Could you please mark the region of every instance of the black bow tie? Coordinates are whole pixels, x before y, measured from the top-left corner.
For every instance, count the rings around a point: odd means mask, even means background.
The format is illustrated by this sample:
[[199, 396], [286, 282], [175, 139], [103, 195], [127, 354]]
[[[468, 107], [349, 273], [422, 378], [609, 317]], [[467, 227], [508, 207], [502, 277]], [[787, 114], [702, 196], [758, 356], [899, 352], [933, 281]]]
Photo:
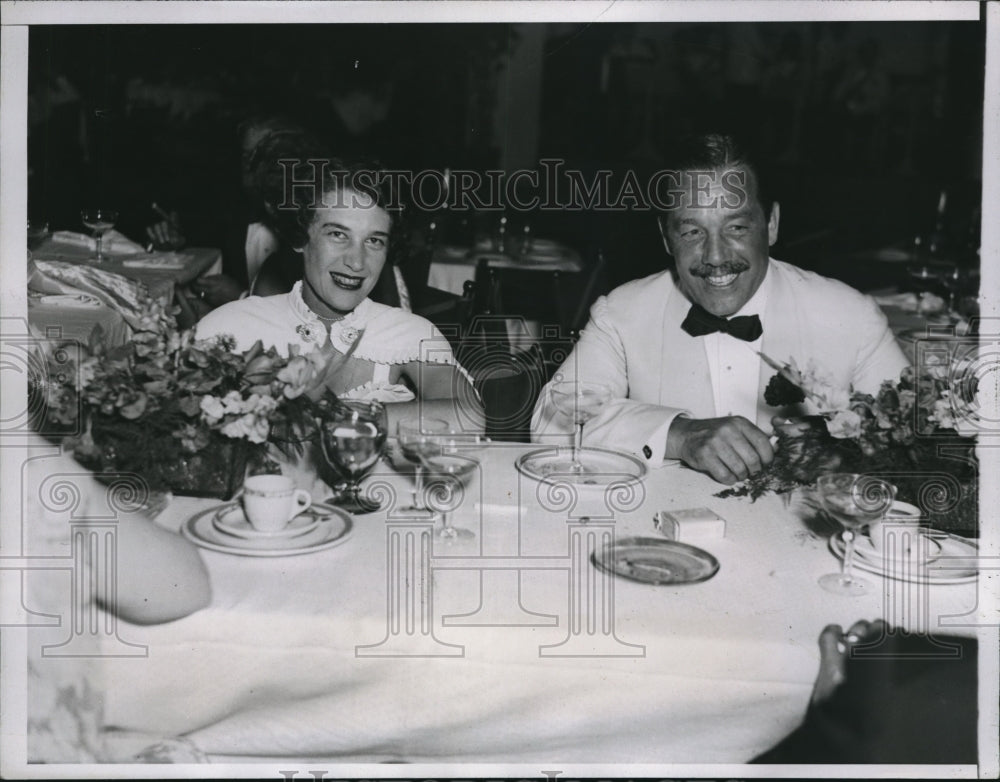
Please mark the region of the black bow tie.
[[701, 336], [716, 332], [723, 332], [741, 340], [752, 342], [758, 339], [762, 334], [762, 327], [758, 315], [734, 317], [729, 319], [713, 315], [705, 310], [699, 304], [692, 304], [687, 316], [680, 327], [691, 336]]

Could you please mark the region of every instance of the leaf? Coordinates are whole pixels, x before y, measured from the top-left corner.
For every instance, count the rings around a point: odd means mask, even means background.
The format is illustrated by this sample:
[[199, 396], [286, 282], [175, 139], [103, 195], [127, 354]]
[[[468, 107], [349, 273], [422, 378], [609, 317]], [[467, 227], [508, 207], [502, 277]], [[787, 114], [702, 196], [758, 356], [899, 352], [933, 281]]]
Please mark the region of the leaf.
[[200, 398], [192, 395], [187, 395], [179, 398], [178, 401], [178, 406], [183, 413], [190, 417], [194, 417], [200, 414], [201, 409], [200, 404]]

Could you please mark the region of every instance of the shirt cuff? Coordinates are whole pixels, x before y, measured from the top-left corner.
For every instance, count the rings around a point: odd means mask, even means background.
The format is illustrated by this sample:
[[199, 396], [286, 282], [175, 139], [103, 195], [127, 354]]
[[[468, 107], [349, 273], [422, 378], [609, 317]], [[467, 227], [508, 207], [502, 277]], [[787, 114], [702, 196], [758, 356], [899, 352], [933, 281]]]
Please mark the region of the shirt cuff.
[[650, 436], [642, 448], [642, 455], [650, 466], [655, 467], [663, 466], [664, 461], [664, 457], [669, 429], [676, 417], [687, 415], [682, 411], [669, 416]]

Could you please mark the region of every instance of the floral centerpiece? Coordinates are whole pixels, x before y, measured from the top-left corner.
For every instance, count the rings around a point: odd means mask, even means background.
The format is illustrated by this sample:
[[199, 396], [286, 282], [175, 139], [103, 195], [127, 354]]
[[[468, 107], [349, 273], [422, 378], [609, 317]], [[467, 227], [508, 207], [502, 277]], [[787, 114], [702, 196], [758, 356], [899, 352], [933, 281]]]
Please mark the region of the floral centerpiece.
[[283, 357], [272, 348], [265, 350], [259, 341], [245, 353], [235, 353], [233, 339], [225, 336], [196, 341], [192, 331], [179, 331], [171, 313], [153, 299], [148, 301], [144, 318], [130, 343], [109, 349], [99, 333], [67, 368], [64, 357], [58, 371], [37, 372], [29, 387], [44, 409], [48, 420], [71, 432], [64, 441], [81, 463], [97, 472], [132, 472], [144, 477], [150, 489], [170, 489], [176, 493], [229, 498], [242, 483], [247, 461], [266, 461], [269, 440], [293, 452], [310, 434], [315, 409], [314, 392], [325, 373], [325, 358], [321, 352]]
[[976, 414], [976, 384], [966, 362], [928, 355], [917, 370], [906, 367], [898, 379], [883, 382], [876, 396], [834, 386], [812, 364], [802, 369], [793, 360], [783, 365], [762, 354], [763, 360], [777, 371], [766, 386], [765, 401], [776, 408], [804, 402], [818, 414], [799, 419], [775, 420], [775, 458], [764, 470], [717, 496], [749, 496], [752, 500], [769, 493], [784, 493], [813, 484], [820, 475], [838, 470], [881, 477], [898, 487], [897, 499], [917, 505], [933, 526], [975, 535], [978, 524], [977, 478], [978, 466], [975, 454]]

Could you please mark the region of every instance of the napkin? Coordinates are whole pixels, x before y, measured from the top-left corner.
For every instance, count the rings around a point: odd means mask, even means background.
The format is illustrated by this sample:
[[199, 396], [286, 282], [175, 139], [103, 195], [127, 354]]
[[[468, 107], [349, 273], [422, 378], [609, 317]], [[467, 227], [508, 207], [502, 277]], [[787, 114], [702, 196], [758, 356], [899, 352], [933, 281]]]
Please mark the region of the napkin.
[[[116, 230], [112, 229], [103, 236], [102, 251], [110, 255], [130, 255], [144, 252], [144, 247], [131, 240]], [[68, 231], [58, 231], [52, 234], [52, 240], [59, 243], [85, 248], [96, 252], [96, 239], [83, 233]]]
[[108, 271], [87, 265], [64, 262], [33, 259], [28, 266], [28, 289], [46, 294], [57, 294], [73, 296], [86, 295], [95, 298], [119, 312], [131, 328], [139, 328], [146, 311], [145, 300], [148, 294], [146, 286], [142, 283]]
[[85, 294], [50, 294], [39, 297], [38, 302], [42, 304], [53, 306], [75, 308], [97, 308], [103, 306], [101, 301], [96, 297]]
[[190, 256], [182, 253], [168, 252], [129, 258], [122, 260], [122, 266], [129, 268], [135, 268], [169, 270], [180, 270], [184, 269]]

